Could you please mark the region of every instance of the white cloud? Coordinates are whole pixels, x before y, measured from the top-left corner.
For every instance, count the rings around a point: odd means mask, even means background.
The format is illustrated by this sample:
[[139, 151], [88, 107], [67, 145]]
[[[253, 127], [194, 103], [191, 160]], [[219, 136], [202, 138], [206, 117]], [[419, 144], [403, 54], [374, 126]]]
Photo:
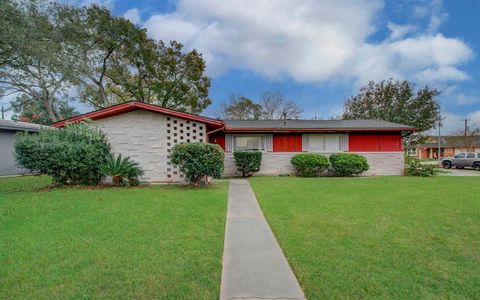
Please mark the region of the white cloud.
[[359, 84], [371, 79], [400, 78], [411, 78], [430, 83], [437, 81], [453, 81], [464, 80], [469, 77], [458, 67], [472, 57], [472, 50], [459, 39], [446, 37], [441, 34], [421, 33], [408, 37], [417, 27], [408, 24], [400, 25], [388, 23], [391, 34], [389, 38], [380, 42], [369, 42], [370, 36], [376, 31], [375, 27], [376, 17], [382, 8], [382, 2], [373, 0], [301, 0], [283, 1], [261, 0], [225, 1], [215, 0], [179, 0], [173, 13], [152, 15], [144, 24], [151, 36], [156, 39], [170, 40], [175, 39], [185, 44], [188, 49], [195, 48], [202, 52], [207, 61], [209, 74], [215, 76], [229, 69], [240, 69], [249, 70], [271, 79], [291, 78], [299, 82], [322, 82], [337, 79], [355, 79]]
[[478, 103], [480, 103], [480, 96], [468, 95], [461, 93], [457, 95], [456, 96], [456, 103], [459, 105], [468, 105]]
[[390, 31], [390, 35], [389, 39], [392, 40], [396, 40], [402, 38], [416, 29], [416, 26], [409, 24], [403, 25], [399, 25], [392, 22], [388, 22], [387, 27]]
[[425, 17], [429, 17], [429, 23], [428, 21], [427, 31], [430, 33], [436, 33], [442, 24], [448, 19], [449, 15], [444, 11], [443, 0], [423, 0], [421, 4], [414, 6], [414, 15], [421, 18]]
[[141, 21], [141, 17], [140, 12], [137, 8], [133, 8], [126, 11], [123, 16], [134, 24], [139, 24]]

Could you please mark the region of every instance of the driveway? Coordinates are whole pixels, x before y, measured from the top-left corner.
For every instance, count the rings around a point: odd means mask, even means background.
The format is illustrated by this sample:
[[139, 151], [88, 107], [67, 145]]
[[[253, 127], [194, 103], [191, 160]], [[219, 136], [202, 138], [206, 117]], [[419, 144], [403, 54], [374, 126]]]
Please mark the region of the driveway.
[[440, 169], [442, 170], [442, 174], [441, 172], [440, 175], [447, 176], [480, 176], [480, 171], [476, 171], [472, 169], [460, 169], [453, 168], [449, 169]]

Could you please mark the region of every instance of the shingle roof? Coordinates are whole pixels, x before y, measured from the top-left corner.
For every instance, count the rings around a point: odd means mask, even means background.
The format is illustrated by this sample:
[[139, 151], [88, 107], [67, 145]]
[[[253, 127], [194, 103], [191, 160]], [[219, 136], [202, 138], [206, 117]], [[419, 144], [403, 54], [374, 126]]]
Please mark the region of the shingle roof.
[[225, 120], [225, 129], [229, 131], [254, 129], [257, 130], [270, 130], [274, 131], [289, 130], [341, 130], [345, 131], [354, 130], [367, 130], [413, 131], [414, 127], [380, 120]]
[[[441, 139], [440, 147], [456, 147], [461, 148], [465, 147], [465, 136], [442, 136]], [[467, 142], [468, 147], [480, 147], [480, 136], [467, 136]], [[420, 148], [438, 148], [438, 137], [432, 138], [429, 143], [418, 144], [417, 147]]]
[[26, 131], [37, 132], [44, 126], [37, 124], [30, 123], [24, 122], [19, 122], [8, 120], [0, 119], [0, 129], [4, 130], [19, 131]]

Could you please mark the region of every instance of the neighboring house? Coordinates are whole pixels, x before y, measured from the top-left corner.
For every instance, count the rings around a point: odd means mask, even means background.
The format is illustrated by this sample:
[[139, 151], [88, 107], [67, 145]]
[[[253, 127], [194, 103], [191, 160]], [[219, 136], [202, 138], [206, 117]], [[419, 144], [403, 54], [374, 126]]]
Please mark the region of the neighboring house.
[[404, 154], [402, 146], [402, 131], [414, 131], [413, 127], [377, 120], [275, 120], [253, 121], [233, 121], [212, 119], [139, 102], [132, 101], [85, 114], [55, 123], [53, 127], [62, 127], [68, 123], [91, 119], [93, 125], [103, 130], [109, 139], [113, 152], [128, 156], [138, 162], [145, 171], [144, 180], [155, 182], [173, 182], [183, 180], [183, 175], [170, 161], [170, 153], [173, 145], [184, 142], [209, 142], [218, 144], [226, 151], [225, 164], [225, 176], [238, 174], [234, 161], [232, 152], [236, 150], [258, 149], [263, 152], [260, 174], [281, 174], [292, 173], [294, 169], [290, 162], [291, 156], [301, 152], [317, 152], [327, 155], [338, 152], [356, 152], [366, 157], [370, 165], [367, 175], [402, 175], [404, 167]]
[[7, 120], [0, 119], [0, 176], [9, 175], [14, 175], [25, 174], [29, 172], [24, 169], [17, 166], [15, 162], [14, 155], [14, 151], [15, 135], [19, 132], [38, 132], [41, 127], [41, 125], [23, 122], [18, 122]]
[[[440, 139], [440, 158], [452, 156], [462, 152], [480, 152], [480, 136], [441, 136]], [[415, 148], [409, 148], [407, 151], [409, 156], [416, 157], [420, 159], [438, 159], [438, 137], [432, 137], [434, 136], [428, 138], [427, 142], [422, 144], [417, 145]]]

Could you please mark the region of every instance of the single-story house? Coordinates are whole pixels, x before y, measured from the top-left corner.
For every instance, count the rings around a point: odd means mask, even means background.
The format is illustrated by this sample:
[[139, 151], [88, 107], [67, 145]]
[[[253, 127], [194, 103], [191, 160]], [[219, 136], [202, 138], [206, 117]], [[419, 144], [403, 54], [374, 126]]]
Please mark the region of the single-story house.
[[15, 135], [19, 132], [38, 132], [41, 127], [41, 125], [23, 122], [17, 122], [9, 120], [0, 119], [0, 176], [11, 175], [19, 175], [28, 173], [28, 170], [26, 170], [17, 166], [14, 157], [14, 153]]
[[[480, 136], [440, 136], [440, 158], [453, 156], [463, 152], [480, 152]], [[426, 143], [419, 144], [414, 147], [408, 149], [408, 155], [412, 157], [416, 157], [420, 159], [438, 159], [438, 143], [439, 137], [429, 137]]]
[[112, 151], [127, 156], [138, 162], [145, 172], [143, 180], [154, 182], [173, 182], [183, 180], [183, 175], [170, 161], [170, 153], [173, 146], [178, 143], [189, 142], [207, 142], [219, 144], [226, 151], [225, 164], [225, 175], [239, 174], [234, 164], [233, 151], [247, 149], [257, 149], [263, 152], [260, 174], [286, 174], [295, 171], [289, 161], [292, 156], [301, 152], [317, 152], [327, 155], [338, 152], [356, 152], [366, 157], [370, 165], [369, 175], [402, 175], [404, 167], [404, 154], [402, 146], [402, 131], [413, 132], [414, 128], [408, 126], [377, 120], [267, 120], [257, 121], [219, 120], [173, 110], [141, 102], [131, 101], [81, 115], [55, 123], [53, 127], [61, 127], [69, 123], [90, 119], [93, 125], [103, 130], [110, 142]]

